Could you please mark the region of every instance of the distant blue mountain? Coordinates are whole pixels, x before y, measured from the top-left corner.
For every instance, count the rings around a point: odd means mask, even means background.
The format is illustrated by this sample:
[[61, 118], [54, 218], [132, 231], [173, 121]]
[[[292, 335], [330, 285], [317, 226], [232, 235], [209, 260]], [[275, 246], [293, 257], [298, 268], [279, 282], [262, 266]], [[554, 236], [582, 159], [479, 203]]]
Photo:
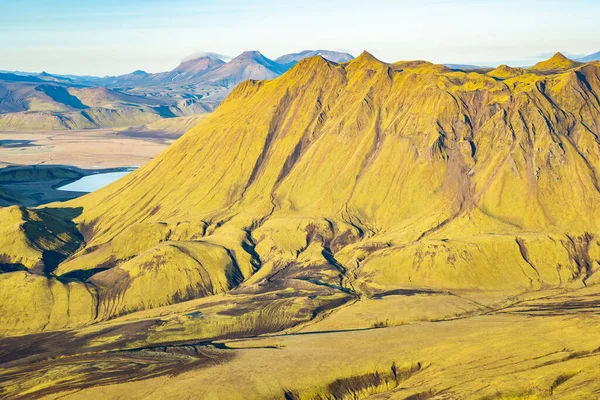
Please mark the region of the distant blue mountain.
[[10, 82], [44, 82], [43, 80], [38, 77], [29, 75], [23, 75], [12, 73], [8, 72], [10, 73], [0, 73], [0, 80]]
[[445, 67], [455, 70], [476, 70], [490, 68], [492, 67], [481, 66], [462, 64], [444, 64]]
[[328, 60], [339, 63], [350, 61], [354, 58], [351, 54], [343, 52], [332, 51], [326, 50], [305, 50], [298, 53], [287, 54], [279, 57], [274, 61], [280, 64], [285, 65], [288, 69], [299, 61], [305, 58], [312, 57], [319, 55]]
[[595, 53], [582, 58], [577, 59], [576, 61], [583, 62], [587, 62], [600, 60], [600, 52], [597, 52]]

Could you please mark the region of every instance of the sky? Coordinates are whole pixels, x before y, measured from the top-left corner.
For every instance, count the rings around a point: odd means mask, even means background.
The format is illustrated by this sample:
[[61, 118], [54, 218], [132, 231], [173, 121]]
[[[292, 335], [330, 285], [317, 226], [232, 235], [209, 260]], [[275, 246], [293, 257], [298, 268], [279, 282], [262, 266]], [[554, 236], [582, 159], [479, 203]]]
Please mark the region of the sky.
[[352, 0], [245, 0], [0, 0], [0, 70], [13, 70], [101, 76], [123, 74], [139, 69], [151, 72], [171, 70], [191, 54], [208, 51], [233, 57], [245, 50], [260, 50], [266, 57], [275, 58], [283, 54], [308, 49], [322, 49], [346, 51], [356, 56], [365, 49], [386, 63], [402, 60], [424, 59], [432, 62], [494, 66], [504, 63], [515, 66], [531, 65], [560, 51], [575, 58], [600, 51], [600, 0]]

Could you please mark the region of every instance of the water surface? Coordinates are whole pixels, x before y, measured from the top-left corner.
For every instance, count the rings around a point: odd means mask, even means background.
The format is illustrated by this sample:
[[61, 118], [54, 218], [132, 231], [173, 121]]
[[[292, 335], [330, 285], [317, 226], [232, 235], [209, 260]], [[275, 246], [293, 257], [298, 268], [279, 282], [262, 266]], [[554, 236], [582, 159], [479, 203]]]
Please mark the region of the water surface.
[[103, 173], [97, 173], [83, 177], [78, 180], [58, 188], [57, 190], [69, 191], [84, 192], [89, 193], [97, 190], [112, 183], [117, 180], [125, 176], [135, 170], [135, 168], [131, 168], [123, 171]]

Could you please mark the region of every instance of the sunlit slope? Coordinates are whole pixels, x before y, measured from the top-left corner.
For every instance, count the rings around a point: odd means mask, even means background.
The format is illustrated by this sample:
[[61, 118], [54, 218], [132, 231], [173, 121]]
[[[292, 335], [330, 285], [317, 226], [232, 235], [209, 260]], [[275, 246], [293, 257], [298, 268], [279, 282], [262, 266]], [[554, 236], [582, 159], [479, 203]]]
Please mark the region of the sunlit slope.
[[31, 254], [27, 266], [36, 263], [36, 230], [19, 230], [29, 212], [58, 222], [41, 236], [51, 244], [59, 231], [77, 228], [72, 237], [65, 236], [59, 263], [43, 270], [31, 268], [0, 274], [0, 351], [0, 395], [9, 398], [187, 398], [314, 398], [493, 399], [596, 398], [598, 391], [600, 260], [600, 63], [572, 64], [557, 57], [531, 70], [500, 67], [495, 70], [464, 73], [419, 60], [385, 64], [366, 53], [345, 64], [334, 64], [319, 57], [303, 60], [279, 79], [241, 84], [220, 107], [149, 164], [98, 192], [43, 210], [12, 209], [14, 223], [2, 225], [4, 236], [23, 244], [17, 254]]
[[[600, 172], [599, 124], [599, 65], [585, 64], [555, 75], [524, 73], [504, 80], [477, 73], [449, 72], [445, 68], [425, 63], [384, 64], [366, 53], [346, 64], [338, 65], [317, 57], [302, 61], [286, 75], [269, 82], [247, 82], [239, 86], [220, 108], [155, 160], [126, 179], [74, 202], [85, 209], [79, 221], [93, 232], [89, 245], [98, 245], [120, 237], [133, 224], [164, 223], [170, 227], [186, 221], [204, 224], [203, 235], [233, 247], [249, 230], [262, 258], [292, 257], [314, 240], [326, 245], [348, 269], [365, 262], [368, 268], [358, 268], [357, 274], [381, 284], [420, 286], [436, 281], [436, 286], [520, 288], [532, 287], [530, 258], [538, 257], [536, 244], [546, 240], [556, 244], [564, 258], [543, 266], [551, 269], [541, 280], [540, 285], [587, 279], [597, 269], [597, 262], [577, 262], [577, 254], [597, 247], [600, 199], [597, 177]], [[454, 265], [455, 281], [440, 271]], [[148, 240], [149, 248], [159, 242]]]
[[65, 210], [29, 210], [22, 207], [13, 206], [0, 209], [0, 331], [4, 334], [18, 334], [56, 329], [84, 324], [95, 318], [94, 312], [96, 299], [95, 288], [80, 282], [70, 282], [53, 278], [53, 272], [59, 263], [78, 249], [82, 244], [82, 239], [74, 224], [70, 221], [71, 213]]
[[49, 212], [45, 210], [30, 210], [23, 207], [12, 206], [0, 208], [0, 247], [2, 251], [0, 255], [0, 271], [5, 272], [20, 270], [34, 270], [41, 273], [50, 272], [63, 260], [77, 250], [82, 244], [82, 239], [76, 227], [64, 213]]
[[[600, 72], [598, 63], [575, 64], [556, 73], [502, 68], [491, 76], [477, 72], [463, 73], [422, 61], [385, 64], [366, 53], [348, 63], [336, 64], [318, 57], [302, 60], [284, 76], [270, 81], [246, 81], [214, 112], [149, 164], [106, 188], [68, 203], [70, 208], [83, 210], [75, 220], [87, 245], [61, 262], [47, 279], [66, 279], [94, 287], [97, 309], [91, 322], [230, 291], [233, 305], [253, 300], [264, 306], [269, 303], [258, 295], [269, 293], [293, 299], [281, 312], [285, 321], [305, 321], [352, 300], [383, 297], [408, 289], [439, 293], [466, 293], [486, 307], [520, 293], [557, 288], [572, 289], [598, 283], [600, 196], [597, 179], [600, 173]], [[474, 311], [472, 305], [449, 305], [449, 314]], [[304, 306], [301, 319], [297, 314], [307, 295], [324, 303]], [[380, 306], [381, 320], [397, 318], [390, 309]], [[349, 319], [343, 328], [365, 325], [365, 320]], [[32, 331], [24, 322], [22, 330]]]
[[515, 226], [522, 230], [583, 231], [597, 229], [600, 217], [597, 178], [599, 172], [598, 115], [599, 68], [594, 63], [549, 77], [530, 74], [500, 81], [477, 73], [439, 72], [433, 67], [397, 70], [365, 54], [346, 65], [336, 65], [318, 57], [302, 61], [289, 74], [269, 82], [246, 82], [235, 91], [222, 107], [146, 167], [114, 185], [75, 202], [86, 207], [81, 220], [94, 223], [94, 242], [105, 242], [133, 221], [180, 221], [190, 215], [208, 221], [241, 213], [248, 214], [248, 222], [264, 217], [272, 200], [277, 212], [345, 219], [380, 235], [413, 219], [421, 221], [422, 226], [403, 229], [417, 236], [435, 223], [454, 219], [459, 215], [481, 210], [493, 232]]

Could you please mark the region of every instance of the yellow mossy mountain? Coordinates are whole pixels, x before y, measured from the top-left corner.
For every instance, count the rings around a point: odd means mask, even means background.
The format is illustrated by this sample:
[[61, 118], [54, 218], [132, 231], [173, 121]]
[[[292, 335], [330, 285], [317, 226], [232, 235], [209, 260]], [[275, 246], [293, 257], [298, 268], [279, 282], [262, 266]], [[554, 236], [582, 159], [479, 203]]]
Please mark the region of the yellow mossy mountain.
[[[502, 333], [503, 312], [536, 312], [535, 298], [561, 305], [552, 296], [573, 292], [580, 303], [590, 294], [600, 278], [600, 63], [579, 64], [558, 55], [527, 70], [502, 66], [491, 72], [459, 72], [422, 61], [386, 64], [365, 53], [348, 63], [335, 64], [318, 56], [303, 60], [283, 76], [270, 81], [247, 81], [239, 85], [220, 107], [150, 163], [108, 187], [68, 203], [26, 213], [62, 214], [81, 209], [73, 219], [84, 239], [66, 238], [64, 257], [43, 275], [31, 268], [37, 253], [29, 255], [22, 271], [0, 274], [0, 330], [9, 335], [29, 334], [61, 328], [70, 329], [82, 354], [97, 349], [136, 349], [151, 346], [232, 339], [282, 331], [333, 332], [489, 315]], [[421, 373], [421, 361], [433, 355], [405, 350], [414, 362], [402, 366], [391, 358], [384, 372], [370, 360], [361, 360], [359, 391], [337, 393], [340, 383], [357, 389], [348, 369], [308, 385], [314, 374], [296, 378], [285, 398], [342, 398], [393, 390]], [[23, 279], [45, 281], [76, 297], [56, 296], [24, 318], [14, 318], [43, 290], [32, 284], [23, 289]], [[497, 343], [514, 343], [518, 329], [530, 329], [551, 338], [563, 321], [534, 325], [509, 315], [514, 331], [504, 333]], [[284, 396], [277, 382], [257, 388], [248, 382], [249, 397]], [[52, 393], [60, 391], [21, 382], [16, 365], [13, 390]], [[489, 375], [472, 385], [485, 388], [482, 396], [508, 384]], [[69, 377], [60, 390], [80, 389], [87, 385]], [[386, 346], [371, 349], [375, 358], [387, 353], [392, 339], [384, 334]], [[530, 395], [531, 376], [523, 376], [523, 398]], [[447, 328], [475, 335], [474, 325]], [[98, 382], [115, 383], [115, 390], [95, 395], [115, 395], [120, 382], [98, 378]], [[442, 388], [427, 380], [431, 398]], [[448, 382], [466, 374], [457, 360], [456, 373]], [[364, 386], [367, 375], [378, 375], [377, 382]], [[62, 348], [57, 338], [47, 345]], [[519, 357], [536, 356], [520, 349]]]
[[75, 225], [68, 217], [74, 213], [62, 212], [58, 213], [53, 210], [30, 210], [23, 207], [12, 206], [0, 208], [0, 219], [2, 223], [0, 230], [0, 247], [2, 251], [0, 258], [0, 272], [10, 272], [16, 270], [27, 270], [41, 274], [52, 270], [63, 260], [79, 248], [83, 244], [81, 236]]
[[542, 72], [546, 72], [553, 73], [560, 72], [574, 68], [582, 64], [565, 57], [562, 53], [558, 52], [554, 56], [547, 60], [538, 63], [529, 69], [535, 71]]
[[[449, 72], [432, 65], [386, 65], [366, 53], [347, 64], [336, 65], [319, 57], [305, 60], [286, 75], [269, 82], [247, 82], [239, 86], [219, 110], [148, 165], [118, 183], [74, 202], [85, 210], [78, 221], [93, 233], [87, 248], [99, 248], [64, 263], [61, 271], [95, 268], [112, 257], [125, 260], [166, 241], [197, 240], [215, 243], [233, 251], [246, 279], [253, 273], [252, 258], [244, 247], [253, 246], [263, 262], [259, 276], [277, 272], [277, 264], [294, 261], [303, 256], [318, 262], [328, 262], [319, 252], [327, 252], [349, 271], [341, 284], [370, 293], [397, 287], [478, 288], [520, 291], [587, 281], [598, 265], [577, 263], [582, 249], [595, 252], [600, 219], [598, 115], [599, 70], [592, 64], [551, 76], [526, 74], [500, 81], [477, 73]], [[529, 258], [540, 257], [550, 248], [557, 259], [532, 266]], [[133, 239], [138, 247], [125, 249], [120, 243]], [[320, 251], [305, 254], [312, 244]]]

